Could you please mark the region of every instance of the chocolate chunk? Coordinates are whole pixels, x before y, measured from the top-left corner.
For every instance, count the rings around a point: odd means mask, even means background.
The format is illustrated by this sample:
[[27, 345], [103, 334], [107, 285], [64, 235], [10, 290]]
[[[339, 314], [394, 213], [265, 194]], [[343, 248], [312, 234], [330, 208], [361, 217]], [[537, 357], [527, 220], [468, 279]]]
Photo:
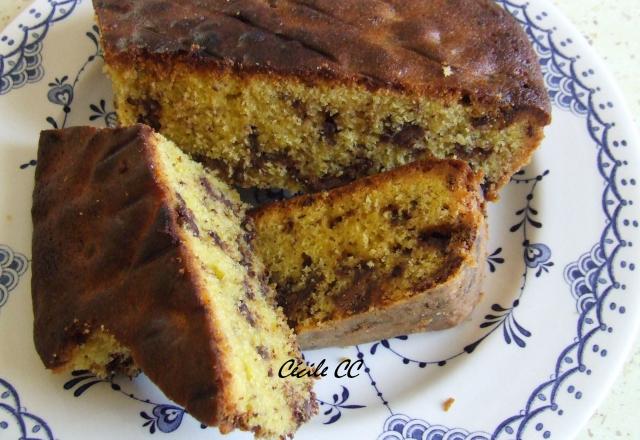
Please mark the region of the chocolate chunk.
[[475, 128], [479, 128], [488, 125], [492, 122], [492, 118], [487, 115], [483, 115], [478, 117], [473, 117], [470, 119], [471, 125]]
[[243, 316], [252, 327], [256, 327], [256, 320], [254, 315], [253, 314], [249, 309], [247, 305], [244, 301], [241, 301], [239, 305], [238, 304], [238, 309]]
[[399, 277], [403, 274], [404, 270], [404, 269], [403, 265], [399, 264], [398, 264], [394, 266], [391, 273], [391, 276], [395, 278]]
[[353, 281], [347, 288], [333, 297], [334, 302], [336, 306], [335, 309], [341, 313], [346, 312], [347, 315], [355, 313], [360, 313], [368, 310], [371, 304], [375, 304], [378, 300], [381, 293], [379, 284], [375, 276], [375, 272], [368, 267], [363, 261], [356, 270]]
[[303, 120], [307, 119], [308, 115], [306, 106], [303, 102], [298, 99], [294, 99], [291, 104], [297, 115]]
[[177, 218], [177, 222], [179, 226], [185, 226], [189, 230], [190, 230], [195, 237], [199, 237], [200, 235], [199, 229], [196, 223], [193, 213], [186, 205], [186, 203], [183, 198], [180, 194], [176, 194], [178, 201], [176, 208]]
[[244, 237], [240, 236], [236, 239], [237, 246], [240, 253], [240, 259], [239, 263], [244, 266], [247, 270], [249, 275], [251, 276], [255, 275], [253, 262], [251, 253], [248, 247], [249, 240], [247, 240], [246, 233]]
[[302, 255], [302, 266], [303, 268], [311, 266], [313, 262], [312, 258], [310, 256], [303, 252]]
[[332, 175], [328, 174], [321, 177], [313, 187], [318, 190], [340, 186], [350, 182], [364, 175], [375, 173], [381, 171], [380, 165], [376, 167], [373, 161], [366, 157], [356, 157], [350, 164], [344, 167], [340, 175]]
[[387, 116], [383, 121], [383, 130], [379, 137], [380, 141], [384, 143], [388, 143], [392, 141], [391, 140], [394, 134], [393, 123], [391, 116]]
[[432, 246], [437, 248], [442, 249], [446, 248], [451, 240], [453, 231], [440, 228], [431, 228], [420, 231], [418, 238], [419, 242], [423, 244], [428, 246]]
[[201, 177], [200, 180], [201, 185], [203, 186], [206, 192], [211, 199], [220, 202], [235, 213], [237, 213], [237, 208], [235, 204], [231, 200], [224, 196], [222, 192], [216, 189], [214, 189], [208, 179], [204, 177]]
[[391, 139], [391, 143], [399, 147], [408, 149], [413, 147], [417, 141], [424, 139], [426, 131], [421, 127], [415, 124], [407, 123], [402, 126], [399, 131], [395, 133]]
[[256, 152], [260, 150], [259, 134], [258, 130], [255, 126], [251, 126], [251, 131], [247, 138], [248, 140], [249, 147], [251, 148], [252, 152]]
[[329, 220], [329, 224], [328, 222], [329, 228], [333, 229], [336, 226], [343, 221], [343, 217], [342, 216], [338, 216]]
[[396, 225], [400, 224], [405, 223], [411, 218], [411, 214], [406, 210], [401, 210], [396, 204], [390, 204], [383, 208], [383, 212], [390, 212], [390, 220], [391, 224]]
[[383, 208], [383, 212], [389, 212], [392, 222], [398, 219], [399, 217], [399, 207], [395, 204], [390, 204]]
[[289, 233], [293, 230], [294, 226], [294, 222], [292, 219], [288, 219], [284, 224], [283, 228], [283, 232], [285, 233]]
[[336, 145], [336, 137], [339, 130], [335, 118], [337, 114], [332, 115], [328, 112], [324, 112], [324, 116], [323, 127], [321, 133], [323, 138], [331, 145]]
[[150, 98], [137, 99], [131, 98], [127, 98], [127, 103], [138, 108], [139, 112], [137, 119], [137, 123], [142, 123], [148, 125], [157, 131], [161, 129], [160, 117], [161, 111], [161, 105], [157, 100]]
[[245, 280], [243, 281], [243, 285], [245, 293], [245, 297], [250, 300], [256, 299], [255, 298], [255, 293], [253, 289], [245, 277]]
[[120, 373], [126, 373], [130, 368], [133, 364], [133, 360], [130, 356], [126, 356], [121, 353], [117, 353], [119, 354], [111, 355], [111, 359], [105, 367], [107, 373], [111, 376]]
[[527, 136], [531, 138], [534, 137], [535, 133], [534, 127], [532, 125], [528, 125], [527, 128]]
[[265, 360], [269, 360], [271, 358], [271, 354], [269, 350], [265, 347], [261, 345], [256, 347], [256, 350], [260, 357]]
[[229, 250], [228, 244], [224, 242], [217, 232], [213, 231], [209, 231], [208, 234], [213, 240], [219, 248], [226, 252]]
[[311, 296], [316, 290], [317, 286], [324, 281], [325, 277], [322, 273], [316, 273], [312, 272], [303, 286], [295, 286], [291, 279], [287, 279], [281, 284], [277, 286], [277, 302], [284, 310], [290, 326], [295, 328], [295, 316], [299, 314], [305, 315], [303, 310], [310, 307], [309, 300]]

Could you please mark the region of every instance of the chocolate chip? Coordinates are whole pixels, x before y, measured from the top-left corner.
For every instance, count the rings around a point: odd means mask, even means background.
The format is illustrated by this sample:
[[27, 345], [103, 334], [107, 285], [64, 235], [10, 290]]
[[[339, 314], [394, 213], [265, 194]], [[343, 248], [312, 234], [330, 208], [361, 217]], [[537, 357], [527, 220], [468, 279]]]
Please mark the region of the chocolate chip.
[[306, 106], [303, 102], [298, 99], [294, 99], [291, 103], [292, 106], [298, 116], [303, 120], [307, 119], [308, 115]]
[[231, 200], [224, 196], [224, 195], [220, 190], [214, 189], [208, 179], [204, 177], [200, 177], [200, 184], [204, 187], [205, 191], [211, 200], [217, 201], [221, 203], [233, 212], [237, 214], [238, 210], [237, 206]]
[[394, 134], [393, 123], [391, 116], [387, 116], [383, 121], [383, 130], [379, 137], [380, 141], [384, 143], [388, 143], [392, 141], [391, 140]]
[[391, 274], [392, 277], [396, 278], [402, 275], [404, 271], [404, 267], [400, 264], [398, 264], [393, 267]]
[[305, 314], [304, 310], [309, 308], [311, 304], [309, 300], [319, 284], [325, 280], [323, 273], [316, 273], [312, 272], [308, 277], [305, 284], [301, 286], [296, 286], [292, 279], [288, 278], [277, 286], [277, 302], [285, 311], [290, 326], [294, 328], [296, 324], [293, 317], [299, 314]]
[[292, 232], [292, 231], [294, 227], [294, 221], [291, 219], [287, 219], [287, 220], [284, 224], [283, 228], [283, 232], [288, 233]]
[[135, 107], [137, 107], [139, 112], [137, 118], [137, 122], [145, 124], [157, 131], [161, 129], [160, 117], [161, 111], [161, 105], [157, 100], [150, 98], [135, 99], [133, 98], [127, 98], [127, 103]]
[[472, 126], [475, 128], [479, 128], [487, 125], [491, 123], [492, 122], [492, 118], [490, 116], [486, 115], [481, 115], [483, 116], [476, 117], [472, 117], [470, 121]]
[[527, 136], [531, 138], [534, 137], [535, 133], [534, 128], [532, 125], [528, 125], [527, 128]]
[[249, 283], [247, 279], [243, 280], [243, 285], [245, 293], [245, 297], [250, 300], [256, 299], [255, 298], [255, 293], [253, 289]]
[[265, 347], [261, 345], [256, 347], [256, 350], [260, 357], [265, 360], [269, 360], [271, 358], [271, 354], [269, 350]]
[[411, 218], [411, 214], [407, 210], [401, 209], [395, 204], [390, 204], [383, 208], [383, 212], [389, 212], [391, 224], [396, 225], [400, 224], [405, 223]]
[[248, 269], [249, 272], [253, 271], [253, 265], [252, 256], [249, 248], [248, 247], [248, 242], [244, 236], [238, 236], [236, 240], [240, 254], [240, 261], [239, 261], [241, 265]]
[[111, 359], [105, 367], [108, 375], [112, 376], [118, 373], [124, 373], [128, 371], [133, 364], [133, 359], [129, 356], [127, 356], [121, 353], [111, 354]]
[[391, 139], [391, 142], [398, 147], [407, 148], [407, 149], [412, 148], [415, 144], [417, 142], [425, 137], [425, 129], [415, 124], [410, 123], [406, 123], [401, 127], [399, 131], [395, 133]]
[[249, 146], [253, 152], [257, 152], [260, 148], [259, 135], [258, 129], [254, 126], [251, 126], [251, 131], [247, 138]]
[[328, 112], [324, 112], [324, 116], [323, 127], [321, 133], [323, 138], [331, 145], [335, 145], [337, 133], [340, 131], [335, 120], [336, 114], [332, 115]]
[[355, 271], [354, 278], [351, 284], [345, 289], [333, 297], [336, 306], [336, 310], [344, 311], [348, 314], [364, 312], [369, 309], [370, 305], [375, 303], [381, 294], [378, 282], [375, 277], [375, 273], [363, 261]]
[[249, 309], [246, 303], [242, 301], [241, 301], [239, 305], [238, 304], [238, 309], [243, 316], [252, 327], [256, 327], [256, 321], [255, 317], [251, 311]]
[[313, 262], [312, 258], [307, 254], [303, 252], [302, 255], [302, 266], [303, 268], [311, 266]]
[[213, 231], [209, 231], [208, 234], [213, 240], [217, 246], [226, 252], [229, 250], [228, 244], [224, 242], [217, 232]]
[[389, 213], [392, 220], [398, 218], [399, 216], [399, 207], [395, 204], [390, 204], [383, 208], [383, 212], [387, 212]]
[[328, 222], [329, 228], [333, 229], [336, 226], [343, 221], [343, 217], [342, 216], [338, 216], [329, 220], [329, 224]]
[[461, 97], [460, 102], [463, 106], [470, 106], [472, 102], [471, 103], [471, 99], [470, 95], [466, 94], [465, 94]]
[[452, 237], [452, 230], [441, 230], [433, 228], [421, 230], [418, 236], [418, 240], [422, 243], [429, 246], [433, 246], [441, 249], [447, 247]]
[[200, 235], [199, 229], [196, 223], [193, 213], [186, 205], [186, 203], [181, 195], [177, 193], [176, 196], [178, 200], [176, 208], [177, 218], [177, 222], [180, 227], [184, 226], [192, 232], [195, 237], [199, 237]]

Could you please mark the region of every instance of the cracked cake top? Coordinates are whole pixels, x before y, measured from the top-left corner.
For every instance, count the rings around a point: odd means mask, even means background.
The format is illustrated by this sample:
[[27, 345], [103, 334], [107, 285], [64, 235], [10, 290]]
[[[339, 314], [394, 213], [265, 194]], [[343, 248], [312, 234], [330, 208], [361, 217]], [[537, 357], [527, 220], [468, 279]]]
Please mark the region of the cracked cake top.
[[164, 0], [93, 0], [101, 26], [105, 55], [109, 62], [130, 62], [147, 59], [176, 60], [191, 64], [195, 68], [224, 68], [247, 74], [261, 72], [298, 77], [305, 81], [328, 80], [362, 84], [371, 88], [387, 88], [461, 100], [487, 107], [498, 107], [508, 114], [519, 110], [532, 111], [544, 125], [550, 118], [550, 107], [535, 54], [524, 32], [510, 15], [490, 0], [353, 0], [338, 2], [331, 0], [194, 0], [179, 2]]

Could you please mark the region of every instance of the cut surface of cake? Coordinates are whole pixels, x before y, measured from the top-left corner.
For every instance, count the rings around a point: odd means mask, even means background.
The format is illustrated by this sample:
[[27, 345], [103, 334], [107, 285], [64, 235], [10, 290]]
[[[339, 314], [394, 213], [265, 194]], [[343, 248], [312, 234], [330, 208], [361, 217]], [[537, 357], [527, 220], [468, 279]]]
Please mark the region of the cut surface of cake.
[[171, 143], [146, 126], [138, 125], [126, 128], [108, 129], [81, 127], [41, 132], [32, 213], [34, 226], [32, 276], [35, 346], [46, 367], [58, 371], [88, 369], [103, 377], [117, 373], [134, 374], [139, 368], [168, 396], [203, 423], [218, 426], [223, 433], [236, 428], [253, 431], [260, 438], [286, 438], [317, 409], [310, 379], [278, 378], [278, 368], [289, 359], [301, 360], [301, 353], [281, 309], [275, 305], [275, 293], [267, 283], [263, 265], [255, 257], [250, 244], [250, 222], [236, 193]]
[[456, 325], [468, 316], [479, 299], [485, 259], [486, 230], [484, 212], [484, 201], [480, 187], [481, 178], [460, 160], [417, 162], [331, 190], [278, 202], [250, 211], [255, 223], [255, 250], [266, 266], [278, 293], [278, 298], [303, 348], [351, 345], [416, 332], [443, 329]]
[[519, 23], [491, 0], [355, 0], [339, 2], [331, 0], [94, 0], [108, 73], [112, 80], [118, 117], [123, 124], [145, 122], [221, 171], [228, 181], [241, 186], [273, 187], [304, 191], [325, 189], [427, 157], [463, 159], [485, 174], [484, 188], [490, 198], [524, 164], [542, 139], [544, 126], [550, 122], [550, 107], [535, 53]]

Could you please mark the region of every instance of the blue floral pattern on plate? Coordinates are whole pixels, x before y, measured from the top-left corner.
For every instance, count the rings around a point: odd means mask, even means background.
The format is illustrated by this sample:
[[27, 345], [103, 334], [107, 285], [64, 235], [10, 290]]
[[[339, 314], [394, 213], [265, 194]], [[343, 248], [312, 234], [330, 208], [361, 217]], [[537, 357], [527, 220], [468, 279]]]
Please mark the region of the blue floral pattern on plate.
[[54, 436], [52, 430], [44, 420], [37, 416], [28, 412], [22, 405], [18, 393], [12, 385], [4, 379], [0, 378], [0, 437], [5, 438], [6, 433], [14, 433], [18, 434], [20, 440], [54, 440]]
[[49, 10], [43, 11], [32, 8], [27, 12], [39, 21], [32, 24], [26, 25], [22, 24], [18, 25], [22, 33], [22, 41], [17, 41], [5, 35], [0, 36], [0, 43], [4, 43], [10, 50], [6, 53], [0, 52], [0, 95], [8, 93], [12, 90], [41, 80], [44, 75], [41, 53], [43, 42], [50, 28], [53, 24], [66, 18], [73, 12], [80, 0], [49, 0]]
[[0, 245], [0, 310], [8, 300], [10, 292], [15, 289], [18, 284], [20, 278], [26, 271], [28, 267], [28, 262], [26, 256], [14, 251], [9, 247], [5, 245]]

